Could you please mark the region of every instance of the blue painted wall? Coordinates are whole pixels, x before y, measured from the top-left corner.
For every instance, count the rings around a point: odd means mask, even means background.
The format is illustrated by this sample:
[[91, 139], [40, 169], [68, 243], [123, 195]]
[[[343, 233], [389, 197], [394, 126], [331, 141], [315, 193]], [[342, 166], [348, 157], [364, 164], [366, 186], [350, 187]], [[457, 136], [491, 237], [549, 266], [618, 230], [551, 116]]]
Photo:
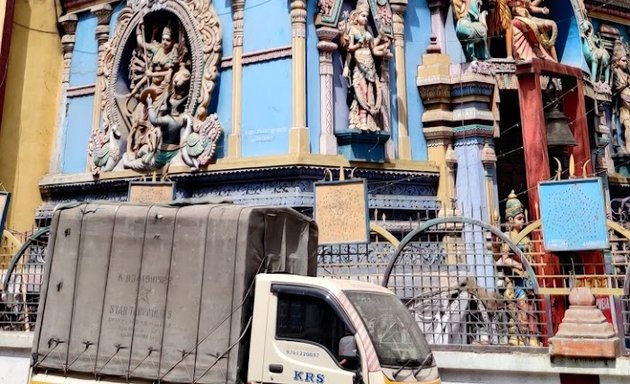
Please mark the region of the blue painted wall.
[[291, 59], [283, 59], [243, 66], [243, 99], [242, 104], [243, 108], [242, 127], [242, 157], [253, 156], [279, 155], [288, 153], [288, 138], [291, 121], [292, 102], [291, 91], [292, 72], [291, 67]]
[[232, 87], [233, 73], [231, 69], [222, 69], [220, 73], [211, 101], [210, 111], [216, 111], [218, 117], [223, 129], [223, 133], [217, 145], [216, 158], [222, 158], [227, 156], [227, 148], [228, 138], [232, 131], [232, 122], [231, 118], [232, 108]]
[[81, 173], [86, 171], [87, 163], [87, 147], [91, 129], [91, 125], [93, 104], [94, 95], [76, 97], [68, 100], [67, 117], [65, 122], [62, 167], [62, 173]]
[[561, 63], [582, 69], [587, 72], [590, 73], [582, 51], [582, 39], [573, 8], [571, 4], [570, 0], [555, 0], [551, 8], [550, 17], [557, 23], [558, 29], [558, 38], [556, 44], [556, 48], [559, 59]]
[[76, 43], [74, 48], [70, 72], [70, 87], [95, 84], [98, 57], [97, 52], [98, 46], [95, 37], [97, 22], [97, 18], [89, 12], [79, 14], [76, 35]]
[[[321, 132], [320, 97], [319, 55], [317, 47], [318, 39], [314, 23], [307, 23], [306, 32], [306, 79], [307, 83], [306, 87], [307, 101], [307, 124], [310, 134], [310, 145], [311, 153], [319, 153], [319, 137]], [[316, 9], [317, 9], [316, 2], [312, 1], [307, 4], [307, 20], [314, 20]]]
[[245, 2], [244, 21], [244, 37], [243, 48], [245, 53], [283, 46], [290, 45], [292, 36], [290, 14], [289, 1], [285, 0], [248, 0]]
[[430, 14], [426, 0], [417, 0], [409, 3], [407, 8], [405, 24], [406, 48], [406, 55], [405, 60], [406, 70], [408, 122], [408, 126], [411, 144], [412, 155], [412, 159], [417, 160], [427, 160], [427, 150], [426, 141], [422, 129], [421, 117], [424, 109], [416, 83], [417, 67], [430, 42], [430, 28], [431, 30]]

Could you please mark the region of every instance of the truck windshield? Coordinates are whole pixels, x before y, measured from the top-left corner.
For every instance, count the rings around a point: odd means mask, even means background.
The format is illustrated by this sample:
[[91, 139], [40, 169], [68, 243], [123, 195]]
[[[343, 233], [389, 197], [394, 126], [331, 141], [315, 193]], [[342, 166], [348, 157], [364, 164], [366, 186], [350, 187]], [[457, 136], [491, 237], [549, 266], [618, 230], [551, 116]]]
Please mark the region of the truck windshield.
[[377, 293], [361, 291], [345, 291], [347, 296], [363, 320], [382, 366], [397, 367], [401, 366], [412, 367], [418, 367], [422, 364], [430, 364], [430, 349], [424, 336], [409, 311], [395, 295]]

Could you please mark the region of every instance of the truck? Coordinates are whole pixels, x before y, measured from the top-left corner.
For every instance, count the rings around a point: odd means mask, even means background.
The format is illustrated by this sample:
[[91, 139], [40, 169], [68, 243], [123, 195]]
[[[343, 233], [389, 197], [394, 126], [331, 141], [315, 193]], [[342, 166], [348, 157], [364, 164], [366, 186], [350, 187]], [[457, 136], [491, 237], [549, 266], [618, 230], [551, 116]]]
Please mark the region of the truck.
[[429, 346], [410, 312], [392, 292], [385, 288], [365, 282], [316, 277], [317, 249], [317, 226], [312, 219], [290, 208], [245, 206], [211, 201], [177, 201], [169, 204], [87, 203], [68, 204], [55, 210], [52, 221], [47, 264], [42, 288], [32, 354], [31, 384], [74, 383], [170, 383], [229, 384], [245, 383], [312, 384], [391, 384], [397, 382], [440, 384], [440, 377]]

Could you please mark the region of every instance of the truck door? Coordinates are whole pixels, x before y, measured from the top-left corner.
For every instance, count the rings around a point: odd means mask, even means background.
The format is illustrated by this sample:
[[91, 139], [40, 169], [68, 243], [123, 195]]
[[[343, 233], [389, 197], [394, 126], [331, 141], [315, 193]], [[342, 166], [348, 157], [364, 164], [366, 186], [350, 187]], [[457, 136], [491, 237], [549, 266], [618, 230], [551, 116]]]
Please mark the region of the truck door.
[[339, 340], [344, 336], [351, 335], [355, 333], [336, 302], [330, 296], [318, 289], [275, 284], [271, 287], [274, 294], [271, 300], [269, 309], [268, 335], [276, 335], [267, 338], [263, 368], [263, 379], [265, 383], [296, 384], [353, 384], [355, 375], [359, 368], [359, 359], [352, 361], [340, 359], [338, 353]]

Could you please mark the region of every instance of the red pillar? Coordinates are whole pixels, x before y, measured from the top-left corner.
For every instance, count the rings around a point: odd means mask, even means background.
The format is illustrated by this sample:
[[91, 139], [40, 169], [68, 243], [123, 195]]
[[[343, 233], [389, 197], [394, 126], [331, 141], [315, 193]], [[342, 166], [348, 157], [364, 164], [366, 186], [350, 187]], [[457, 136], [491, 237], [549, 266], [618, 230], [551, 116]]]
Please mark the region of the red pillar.
[[519, 76], [519, 94], [522, 134], [524, 151], [524, 155], [530, 212], [530, 217], [532, 221], [539, 219], [536, 207], [540, 206], [537, 186], [540, 181], [544, 181], [550, 179], [548, 152], [547, 146], [546, 127], [544, 116], [542, 96], [539, 75], [535, 73], [524, 73]]
[[[582, 176], [582, 168], [584, 164], [591, 159], [589, 135], [584, 92], [584, 84], [582, 79], [576, 79], [576, 83], [574, 88], [563, 97], [563, 106], [564, 112], [568, 119], [569, 125], [578, 145], [569, 149], [574, 158], [576, 170], [576, 176]], [[592, 175], [593, 163], [589, 162], [586, 168], [587, 175]]]

